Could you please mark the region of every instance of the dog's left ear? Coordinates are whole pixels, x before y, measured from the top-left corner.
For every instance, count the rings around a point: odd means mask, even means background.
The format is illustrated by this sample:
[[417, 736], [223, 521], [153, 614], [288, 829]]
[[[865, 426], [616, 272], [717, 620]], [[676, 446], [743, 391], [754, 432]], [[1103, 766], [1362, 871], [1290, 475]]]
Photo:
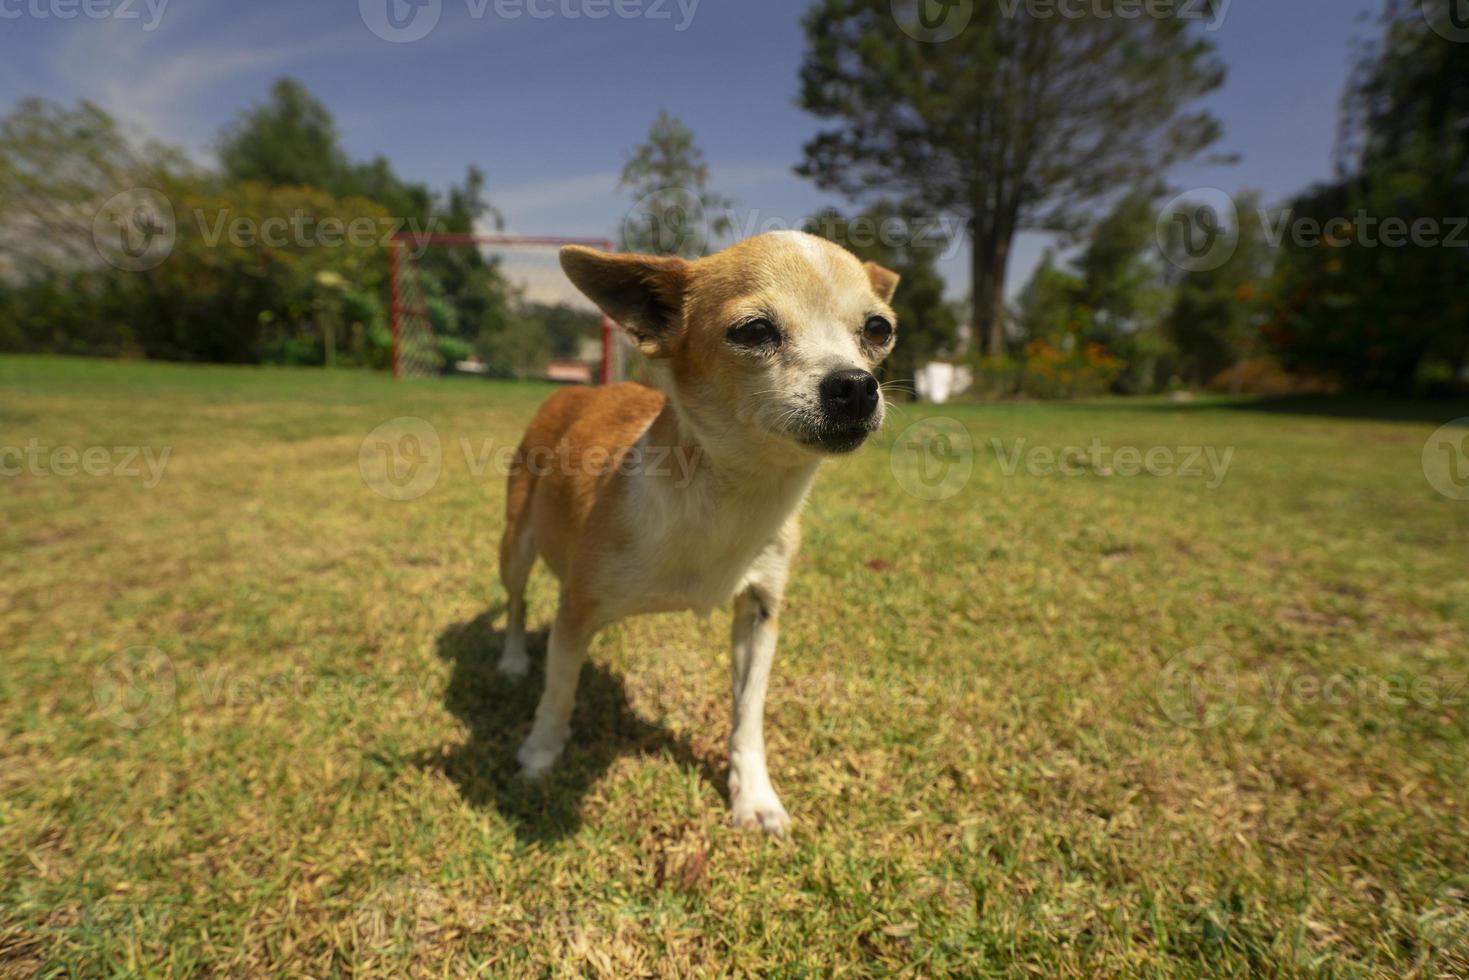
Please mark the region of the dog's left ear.
[[690, 263], [681, 258], [607, 253], [579, 246], [564, 246], [560, 252], [561, 265], [573, 284], [605, 313], [625, 328], [633, 337], [640, 351], [650, 357], [670, 357], [683, 324], [683, 300], [689, 277]]
[[874, 262], [868, 261], [864, 266], [874, 291], [883, 302], [888, 303], [892, 300], [901, 279], [900, 275]]

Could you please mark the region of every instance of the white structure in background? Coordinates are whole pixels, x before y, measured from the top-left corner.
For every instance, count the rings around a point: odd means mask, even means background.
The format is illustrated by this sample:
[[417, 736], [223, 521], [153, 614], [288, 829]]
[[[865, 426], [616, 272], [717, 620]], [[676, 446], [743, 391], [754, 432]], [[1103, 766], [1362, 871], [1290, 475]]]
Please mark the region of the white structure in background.
[[931, 362], [918, 369], [915, 378], [915, 389], [919, 398], [934, 404], [942, 404], [968, 390], [973, 384], [973, 373], [969, 367], [942, 362]]

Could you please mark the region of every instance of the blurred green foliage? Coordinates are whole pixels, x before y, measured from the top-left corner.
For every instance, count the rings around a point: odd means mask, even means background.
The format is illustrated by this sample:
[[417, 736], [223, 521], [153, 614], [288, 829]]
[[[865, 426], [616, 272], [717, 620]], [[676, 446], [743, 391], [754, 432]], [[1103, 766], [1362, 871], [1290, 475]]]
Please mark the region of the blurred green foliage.
[[1342, 151], [1345, 177], [1334, 185], [1312, 189], [1293, 203], [1293, 220], [1334, 226], [1335, 235], [1305, 240], [1286, 236], [1273, 314], [1264, 334], [1272, 349], [1288, 368], [1332, 373], [1353, 389], [1422, 394], [1442, 393], [1462, 384], [1469, 361], [1469, 107], [1469, 49], [1437, 34], [1417, 2], [1388, 0], [1382, 40], [1365, 51], [1347, 94]]
[[[501, 220], [485, 199], [485, 177], [471, 166], [463, 182], [443, 195], [399, 177], [386, 159], [353, 162], [343, 150], [330, 111], [294, 80], [281, 79], [264, 102], [245, 110], [220, 135], [218, 170], [203, 169], [163, 145], [133, 141], [106, 112], [86, 101], [73, 107], [28, 98], [0, 122], [0, 350], [226, 362], [390, 367], [392, 343], [387, 317], [387, 249], [395, 235], [404, 235], [436, 339], [428, 360], [441, 364], [481, 356], [497, 374], [522, 376], [538, 372], [556, 349], [577, 348], [568, 332], [596, 335], [596, 317], [523, 302], [494, 261], [475, 248], [429, 248], [423, 236], [498, 228]], [[556, 340], [547, 336], [537, 315], [555, 320]]]

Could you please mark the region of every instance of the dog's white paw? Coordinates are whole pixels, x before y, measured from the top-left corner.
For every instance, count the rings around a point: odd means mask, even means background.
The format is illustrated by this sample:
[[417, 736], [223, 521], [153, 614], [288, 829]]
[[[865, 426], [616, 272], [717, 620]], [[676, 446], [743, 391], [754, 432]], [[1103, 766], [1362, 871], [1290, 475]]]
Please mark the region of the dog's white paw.
[[528, 779], [538, 778], [550, 770], [559, 758], [564, 747], [564, 743], [552, 746], [535, 745], [531, 740], [527, 740], [517, 752], [517, 760], [521, 766], [521, 775]]
[[528, 674], [530, 665], [529, 656], [522, 650], [517, 652], [507, 649], [497, 663], [497, 671], [502, 675], [513, 678], [523, 678]]
[[529, 670], [530, 662], [527, 654], [523, 635], [514, 635], [506, 638], [502, 654], [497, 664], [497, 670], [503, 675], [515, 678], [525, 677]]
[[734, 826], [741, 828], [759, 828], [772, 835], [785, 837], [790, 825], [790, 818], [778, 798], [772, 792], [767, 794], [752, 794], [736, 797], [732, 807], [731, 822]]

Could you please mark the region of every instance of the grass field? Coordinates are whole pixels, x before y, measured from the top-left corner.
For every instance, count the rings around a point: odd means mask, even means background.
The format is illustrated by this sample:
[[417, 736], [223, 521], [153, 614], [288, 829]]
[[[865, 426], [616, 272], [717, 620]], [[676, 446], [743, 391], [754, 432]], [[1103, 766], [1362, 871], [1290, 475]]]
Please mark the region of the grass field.
[[[1282, 412], [1238, 402], [905, 407], [881, 441], [821, 475], [786, 609], [767, 726], [773, 779], [795, 821], [784, 842], [726, 827], [727, 613], [624, 622], [594, 643], [566, 759], [544, 784], [518, 781], [511, 757], [531, 718], [539, 675], [517, 684], [495, 674], [503, 596], [494, 570], [504, 488], [494, 451], [511, 445], [549, 387], [471, 382], [394, 383], [359, 374], [0, 358], [0, 385], [0, 483], [0, 975], [649, 975], [730, 974], [1463, 976], [1469, 965], [1469, 506], [1433, 491], [1419, 460], [1428, 434], [1464, 409], [1304, 404]], [[904, 427], [941, 411], [973, 437], [973, 475], [939, 501], [914, 496]], [[376, 493], [373, 429], [398, 416], [425, 419], [441, 446], [418, 445], [437, 483], [411, 500]], [[555, 585], [543, 570], [532, 579], [533, 656], [542, 651]], [[1105, 451], [1056, 471], [1037, 450], [1094, 446]], [[1135, 476], [1120, 448], [1155, 454]]]

